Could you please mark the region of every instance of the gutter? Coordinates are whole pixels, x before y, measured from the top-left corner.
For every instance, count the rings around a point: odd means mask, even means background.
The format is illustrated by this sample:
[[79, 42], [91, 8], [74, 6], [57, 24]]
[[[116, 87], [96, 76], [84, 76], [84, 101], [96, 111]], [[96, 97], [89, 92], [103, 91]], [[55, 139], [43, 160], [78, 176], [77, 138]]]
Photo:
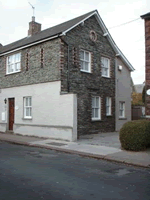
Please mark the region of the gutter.
[[59, 37], [59, 35], [55, 35], [57, 36], [54, 36], [41, 40], [37, 42], [32, 43], [28, 45], [23, 46], [14, 50], [13, 50], [0, 54], [0, 56], [6, 55], [10, 53], [15, 52], [19, 50], [24, 49], [31, 46], [42, 43], [46, 41], [54, 39], [58, 37]]

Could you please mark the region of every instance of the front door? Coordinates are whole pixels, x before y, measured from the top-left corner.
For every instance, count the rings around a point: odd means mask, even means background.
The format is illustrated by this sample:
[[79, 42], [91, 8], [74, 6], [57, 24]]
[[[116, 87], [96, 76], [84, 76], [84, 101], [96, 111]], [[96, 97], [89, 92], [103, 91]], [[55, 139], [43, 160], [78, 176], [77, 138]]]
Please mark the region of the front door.
[[14, 102], [14, 98], [10, 98], [9, 101], [9, 130], [13, 131], [14, 117], [14, 105], [15, 107]]

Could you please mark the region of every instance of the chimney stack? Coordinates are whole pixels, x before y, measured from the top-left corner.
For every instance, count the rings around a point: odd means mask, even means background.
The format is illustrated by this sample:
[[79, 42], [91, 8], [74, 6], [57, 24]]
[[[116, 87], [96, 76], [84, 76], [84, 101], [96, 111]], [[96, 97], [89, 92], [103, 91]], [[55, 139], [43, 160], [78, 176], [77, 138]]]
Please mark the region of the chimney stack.
[[32, 36], [41, 31], [41, 24], [36, 22], [35, 23], [35, 18], [36, 17], [32, 16], [32, 20], [33, 21], [29, 22], [29, 25], [28, 36]]
[[[146, 64], [145, 71], [145, 84], [146, 88], [145, 86], [146, 91], [150, 89], [150, 12], [146, 14], [141, 16], [141, 18], [145, 20], [145, 66]], [[146, 114], [147, 118], [150, 118], [150, 94], [149, 96], [146, 92], [145, 100], [146, 110]]]

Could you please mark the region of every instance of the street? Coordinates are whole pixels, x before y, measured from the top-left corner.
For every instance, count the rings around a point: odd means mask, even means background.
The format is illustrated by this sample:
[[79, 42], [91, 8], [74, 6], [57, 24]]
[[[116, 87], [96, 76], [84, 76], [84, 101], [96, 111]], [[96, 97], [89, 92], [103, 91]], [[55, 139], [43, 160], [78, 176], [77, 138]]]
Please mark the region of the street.
[[59, 152], [43, 149], [0, 142], [0, 200], [28, 200], [26, 199], [39, 200], [41, 199], [48, 200], [60, 199], [65, 200], [89, 200], [93, 199], [102, 200], [108, 199], [115, 200], [125, 199], [132, 200], [150, 200], [150, 169], [140, 168], [106, 161], [83, 157], [76, 155]]

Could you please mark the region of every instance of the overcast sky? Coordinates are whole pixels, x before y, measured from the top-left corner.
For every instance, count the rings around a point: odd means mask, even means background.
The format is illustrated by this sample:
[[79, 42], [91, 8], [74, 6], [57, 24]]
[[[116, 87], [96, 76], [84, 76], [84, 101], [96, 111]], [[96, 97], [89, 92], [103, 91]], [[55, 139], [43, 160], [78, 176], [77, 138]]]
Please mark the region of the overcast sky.
[[[28, 24], [31, 19], [33, 12], [31, 7], [28, 2], [30, 2], [35, 8], [35, 13], [36, 21], [42, 24], [42, 30], [71, 19], [91, 11], [97, 9], [100, 15], [113, 38], [115, 42], [120, 49], [136, 70], [132, 73], [132, 77], [135, 84], [142, 84], [145, 80], [145, 55], [144, 20], [138, 18], [142, 15], [146, 13], [150, 12], [150, 0], [87, 0], [78, 0], [74, 1], [66, 0], [61, 1], [55, 0], [4, 0], [0, 0], [0, 42], [3, 45], [16, 41], [27, 36]], [[117, 26], [119, 25], [136, 19], [139, 19], [132, 22], [121, 26]]]

